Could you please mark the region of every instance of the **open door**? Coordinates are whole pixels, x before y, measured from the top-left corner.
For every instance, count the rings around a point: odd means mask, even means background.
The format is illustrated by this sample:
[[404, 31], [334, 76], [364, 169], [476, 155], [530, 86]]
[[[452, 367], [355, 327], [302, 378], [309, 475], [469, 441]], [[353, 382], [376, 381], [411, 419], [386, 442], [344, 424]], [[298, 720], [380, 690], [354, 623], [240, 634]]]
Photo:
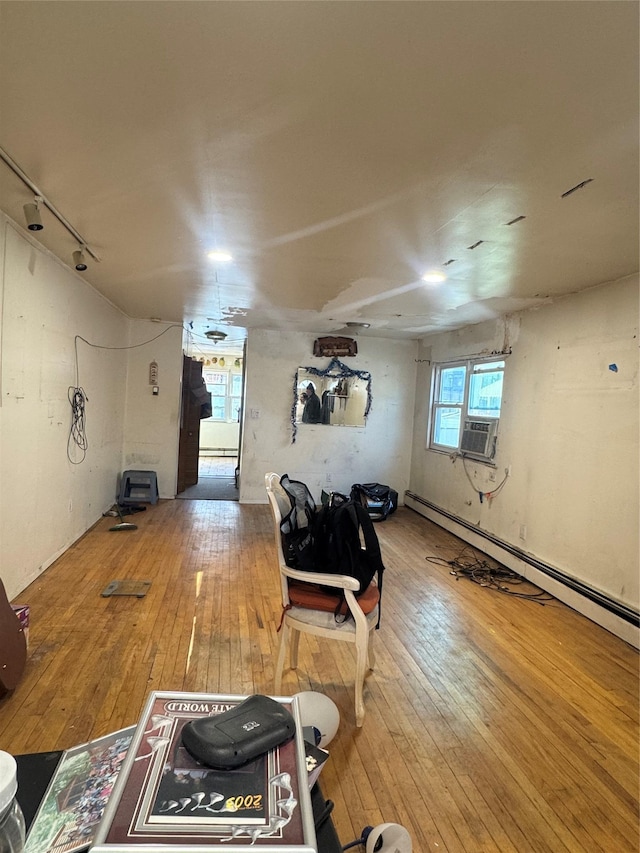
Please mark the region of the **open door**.
[[209, 397], [209, 412], [210, 410], [210, 398], [204, 384], [202, 376], [203, 364], [187, 356], [183, 357], [182, 394], [177, 481], [177, 493], [180, 493], [190, 486], [195, 485], [198, 481], [199, 444], [200, 440], [200, 421], [203, 415], [203, 406], [207, 406], [207, 397]]
[[247, 344], [245, 339], [243, 347], [242, 370], [242, 396], [239, 414], [239, 436], [238, 445], [237, 466], [235, 470], [235, 484], [237, 489], [240, 490], [241, 466], [243, 443], [244, 417], [245, 412], [246, 390], [246, 366]]

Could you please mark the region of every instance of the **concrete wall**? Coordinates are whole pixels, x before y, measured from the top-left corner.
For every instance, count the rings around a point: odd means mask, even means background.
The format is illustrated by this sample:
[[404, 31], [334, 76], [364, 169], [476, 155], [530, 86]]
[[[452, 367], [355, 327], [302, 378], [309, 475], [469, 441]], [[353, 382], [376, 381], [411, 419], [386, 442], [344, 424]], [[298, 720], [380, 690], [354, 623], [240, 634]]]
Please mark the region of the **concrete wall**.
[[289, 474], [292, 478], [304, 481], [319, 501], [322, 489], [348, 492], [354, 482], [380, 482], [390, 485], [402, 495], [409, 483], [412, 419], [415, 385], [417, 344], [370, 337], [358, 339], [358, 356], [340, 359], [350, 368], [371, 372], [373, 403], [365, 427], [354, 427], [302, 424], [298, 426], [296, 440], [293, 444], [291, 414], [294, 378], [298, 367], [326, 368], [331, 359], [311, 355], [315, 334], [250, 330], [247, 343], [246, 378], [246, 399], [240, 486], [240, 502], [265, 503], [264, 474], [270, 471]]

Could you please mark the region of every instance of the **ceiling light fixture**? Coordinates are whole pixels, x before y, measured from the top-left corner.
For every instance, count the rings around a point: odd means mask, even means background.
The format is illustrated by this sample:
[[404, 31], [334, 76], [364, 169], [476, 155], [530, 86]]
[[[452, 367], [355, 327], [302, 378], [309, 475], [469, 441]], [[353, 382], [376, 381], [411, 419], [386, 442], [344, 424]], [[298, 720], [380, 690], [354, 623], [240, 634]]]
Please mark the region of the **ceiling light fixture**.
[[225, 263], [230, 262], [234, 259], [231, 254], [223, 250], [212, 250], [207, 253], [207, 256], [210, 260]]
[[358, 322], [352, 321], [354, 322], [347, 322], [346, 325], [349, 328], [353, 328], [366, 329], [370, 327], [370, 324], [365, 322]]
[[422, 280], [428, 283], [440, 283], [446, 281], [446, 276], [443, 272], [436, 270], [431, 270], [426, 272], [422, 276]]
[[[84, 246], [85, 250], [96, 262], [100, 262], [100, 258], [71, 224], [52, 203], [40, 190], [28, 176], [3, 148], [0, 147], [0, 160], [4, 162], [11, 171], [25, 184], [36, 197], [36, 208], [41, 203], [60, 223], [74, 238], [78, 243]], [[42, 230], [43, 226], [31, 225], [28, 224], [29, 230]], [[34, 205], [25, 205], [25, 216], [27, 216], [26, 208]]]
[[84, 247], [80, 246], [78, 250], [74, 251], [72, 256], [74, 265], [76, 270], [82, 272], [86, 271], [87, 265], [85, 262]]
[[227, 334], [221, 331], [217, 330], [207, 330], [204, 336], [211, 340], [215, 343], [220, 342], [226, 339]]
[[32, 231], [38, 231], [43, 230], [43, 226], [39, 208], [40, 203], [43, 199], [39, 196], [35, 196], [34, 202], [25, 204], [23, 207], [25, 217], [28, 229]]

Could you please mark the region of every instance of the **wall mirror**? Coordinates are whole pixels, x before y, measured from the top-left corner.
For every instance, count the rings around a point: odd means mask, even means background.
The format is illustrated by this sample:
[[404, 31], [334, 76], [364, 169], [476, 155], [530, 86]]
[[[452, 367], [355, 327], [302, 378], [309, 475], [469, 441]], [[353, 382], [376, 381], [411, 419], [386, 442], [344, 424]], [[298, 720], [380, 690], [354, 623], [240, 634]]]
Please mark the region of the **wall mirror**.
[[354, 370], [334, 357], [326, 368], [299, 367], [295, 376], [293, 388], [294, 396], [291, 415], [295, 442], [295, 432], [298, 425], [309, 424], [360, 427], [365, 426], [371, 403], [371, 375], [368, 371]]

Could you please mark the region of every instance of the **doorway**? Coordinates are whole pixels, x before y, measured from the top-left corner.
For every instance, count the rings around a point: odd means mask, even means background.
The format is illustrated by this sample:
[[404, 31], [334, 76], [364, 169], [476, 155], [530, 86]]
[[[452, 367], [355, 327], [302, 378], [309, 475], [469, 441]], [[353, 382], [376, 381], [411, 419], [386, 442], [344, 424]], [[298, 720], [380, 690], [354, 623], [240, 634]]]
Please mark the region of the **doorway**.
[[238, 501], [239, 495], [236, 479], [237, 456], [219, 456], [204, 454], [198, 457], [198, 478], [197, 483], [193, 484], [177, 495], [178, 499], [199, 500], [219, 500]]
[[[245, 373], [245, 348], [241, 356], [231, 353], [185, 358], [181, 428], [181, 451], [179, 461], [177, 499], [239, 501], [239, 463], [242, 438], [242, 407]], [[208, 405], [194, 407], [193, 417], [189, 417], [194, 385], [206, 394]]]

